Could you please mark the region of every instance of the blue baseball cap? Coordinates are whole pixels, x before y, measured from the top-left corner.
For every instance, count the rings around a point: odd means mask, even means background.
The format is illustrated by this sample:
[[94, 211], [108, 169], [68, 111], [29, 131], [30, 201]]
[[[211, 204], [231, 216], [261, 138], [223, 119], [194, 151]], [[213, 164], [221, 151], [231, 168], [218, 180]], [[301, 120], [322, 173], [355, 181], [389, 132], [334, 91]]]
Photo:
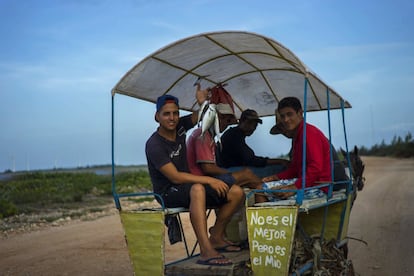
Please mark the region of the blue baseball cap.
[[166, 103], [175, 103], [179, 108], [179, 101], [177, 97], [170, 95], [166, 94], [157, 98], [156, 109], [157, 113]]

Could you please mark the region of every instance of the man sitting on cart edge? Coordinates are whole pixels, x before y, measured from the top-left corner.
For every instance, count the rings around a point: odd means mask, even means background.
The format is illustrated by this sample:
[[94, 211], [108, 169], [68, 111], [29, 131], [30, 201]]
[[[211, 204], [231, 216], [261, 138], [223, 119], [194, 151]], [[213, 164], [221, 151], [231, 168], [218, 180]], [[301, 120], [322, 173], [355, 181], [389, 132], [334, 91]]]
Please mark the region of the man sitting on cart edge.
[[[334, 185], [333, 190], [335, 191], [340, 190], [346, 188], [347, 184], [344, 182], [350, 180], [346, 173], [344, 164], [340, 159], [336, 150], [332, 144], [332, 160], [334, 164], [334, 182], [343, 182], [342, 184], [338, 184]], [[287, 131], [284, 127], [280, 115], [276, 108], [275, 113], [275, 125], [270, 129], [269, 133], [272, 135], [276, 135], [281, 134], [287, 138], [292, 140], [292, 146], [293, 148], [294, 136], [294, 131]], [[292, 160], [292, 147], [289, 152], [289, 159]]]
[[[227, 224], [244, 200], [244, 191], [237, 185], [230, 186], [218, 179], [206, 176], [198, 176], [189, 173], [186, 157], [186, 131], [197, 123], [198, 112], [179, 118], [179, 101], [175, 96], [165, 95], [157, 99], [155, 119], [159, 124], [158, 129], [151, 135], [146, 144], [146, 154], [149, 172], [154, 192], [161, 195], [167, 208], [181, 207], [189, 208], [191, 222], [200, 246], [200, 258], [196, 263], [207, 265], [232, 265], [231, 261], [219, 253], [215, 248], [226, 245], [226, 241], [222, 239]], [[207, 229], [206, 207], [219, 207], [219, 211], [214, 225], [215, 231], [209, 240]], [[197, 103], [201, 104], [207, 97], [207, 91], [196, 90]]]
[[[304, 128], [303, 111], [301, 103], [299, 99], [295, 97], [287, 97], [280, 100], [277, 110], [280, 115], [282, 124], [284, 128], [293, 138], [292, 153], [292, 159], [287, 169], [277, 174], [262, 178], [264, 182], [268, 182], [283, 179], [290, 179], [297, 178], [294, 184], [283, 187], [283, 189], [293, 190], [302, 189], [302, 171], [303, 149], [303, 134]], [[316, 127], [306, 122], [306, 179], [305, 186], [309, 187], [318, 185], [322, 183], [329, 183], [332, 181], [331, 174], [330, 143], [323, 133]], [[280, 197], [285, 198], [295, 194], [294, 192], [278, 193]], [[322, 188], [323, 191], [327, 191], [327, 188]]]

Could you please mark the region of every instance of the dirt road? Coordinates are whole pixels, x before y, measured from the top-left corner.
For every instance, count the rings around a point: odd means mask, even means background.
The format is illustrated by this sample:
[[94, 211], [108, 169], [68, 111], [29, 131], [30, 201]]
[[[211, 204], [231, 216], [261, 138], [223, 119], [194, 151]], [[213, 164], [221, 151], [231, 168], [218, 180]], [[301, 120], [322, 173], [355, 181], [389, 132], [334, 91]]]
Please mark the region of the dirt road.
[[[414, 275], [414, 205], [412, 201], [414, 197], [414, 159], [404, 160], [385, 158], [375, 158], [367, 157], [363, 159], [366, 164], [366, 185], [363, 191], [359, 193], [352, 212], [348, 236], [366, 241], [368, 245], [358, 241], [350, 240], [350, 257], [358, 274], [364, 276], [377, 275]], [[121, 223], [118, 215], [111, 215], [94, 221], [82, 222], [74, 222], [64, 226], [48, 228], [40, 231], [16, 235], [0, 240], [0, 275], [132, 275], [133, 273], [129, 260]], [[167, 244], [166, 259], [171, 259], [178, 251], [182, 251], [182, 244], [177, 244], [172, 247]], [[191, 227], [187, 224], [189, 232]]]
[[360, 275], [414, 275], [414, 159], [405, 160], [382, 158], [362, 158], [366, 164], [366, 175], [367, 182], [365, 188], [358, 196], [352, 212], [348, 236], [362, 239], [367, 242], [369, 246], [357, 241], [350, 240], [350, 254], [349, 258], [353, 261], [355, 269]]

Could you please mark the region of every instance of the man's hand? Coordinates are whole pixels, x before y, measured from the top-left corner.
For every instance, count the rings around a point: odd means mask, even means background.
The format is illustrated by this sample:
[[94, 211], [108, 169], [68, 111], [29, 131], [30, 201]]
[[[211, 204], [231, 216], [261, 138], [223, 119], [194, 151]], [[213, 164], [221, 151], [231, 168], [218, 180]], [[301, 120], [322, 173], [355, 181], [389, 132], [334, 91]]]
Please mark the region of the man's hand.
[[[209, 97], [209, 93], [208, 89], [204, 90], [201, 90], [200, 85], [199, 83], [195, 85], [197, 86], [196, 93], [196, 99], [199, 105], [201, 106]], [[196, 110], [198, 111], [193, 111], [192, 116], [192, 122], [194, 126], [198, 121], [200, 119], [198, 118], [199, 114], [199, 112], [203, 112], [200, 110]]]
[[208, 99], [209, 92], [208, 91], [209, 89], [202, 90], [200, 84], [197, 84], [196, 97], [198, 104], [201, 105], [202, 103]]
[[218, 193], [220, 197], [226, 197], [226, 195], [229, 189], [229, 186], [224, 182], [220, 180], [215, 178], [210, 178], [212, 179], [208, 182], [208, 186], [209, 185]]
[[262, 178], [263, 183], [264, 182], [268, 182], [280, 180], [279, 179], [277, 176], [278, 175], [272, 175], [270, 176], [269, 176]]
[[[296, 194], [295, 192], [282, 192], [278, 193], [275, 193], [275, 195], [282, 199], [287, 199], [287, 198]], [[278, 189], [283, 190], [297, 190], [296, 186], [293, 183], [292, 185], [282, 186], [283, 187], [278, 187]]]

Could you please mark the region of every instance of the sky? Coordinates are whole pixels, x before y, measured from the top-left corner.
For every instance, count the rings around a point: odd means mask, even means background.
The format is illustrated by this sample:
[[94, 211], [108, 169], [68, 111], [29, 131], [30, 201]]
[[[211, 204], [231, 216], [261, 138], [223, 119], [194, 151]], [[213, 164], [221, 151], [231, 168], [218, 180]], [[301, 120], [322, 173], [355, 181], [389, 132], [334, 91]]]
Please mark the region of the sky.
[[[148, 55], [175, 41], [204, 32], [235, 30], [253, 32], [272, 38], [291, 50], [313, 71], [353, 106], [345, 111], [347, 147], [360, 146], [370, 147], [381, 142], [390, 143], [395, 136], [405, 137], [409, 133], [414, 134], [414, 20], [412, 15], [414, 2], [409, 0], [372, 0], [360, 1], [314, 0], [270, 1], [162, 0], [153, 1], [131, 0], [106, 1], [92, 0], [19, 0], [0, 0], [0, 135], [0, 172], [7, 170], [18, 171], [111, 164], [111, 90], [126, 72]], [[118, 94], [115, 97], [115, 163], [121, 165], [146, 164], [144, 148], [147, 139], [158, 126], [154, 119], [155, 104]], [[247, 142], [258, 155], [276, 157], [289, 152], [290, 142], [281, 135], [273, 136], [268, 133], [275, 119], [267, 116]], [[332, 141], [336, 147], [345, 147], [340, 111], [333, 111], [332, 118], [335, 131]], [[327, 134], [326, 112], [311, 112], [307, 117], [309, 122], [319, 127]]]

